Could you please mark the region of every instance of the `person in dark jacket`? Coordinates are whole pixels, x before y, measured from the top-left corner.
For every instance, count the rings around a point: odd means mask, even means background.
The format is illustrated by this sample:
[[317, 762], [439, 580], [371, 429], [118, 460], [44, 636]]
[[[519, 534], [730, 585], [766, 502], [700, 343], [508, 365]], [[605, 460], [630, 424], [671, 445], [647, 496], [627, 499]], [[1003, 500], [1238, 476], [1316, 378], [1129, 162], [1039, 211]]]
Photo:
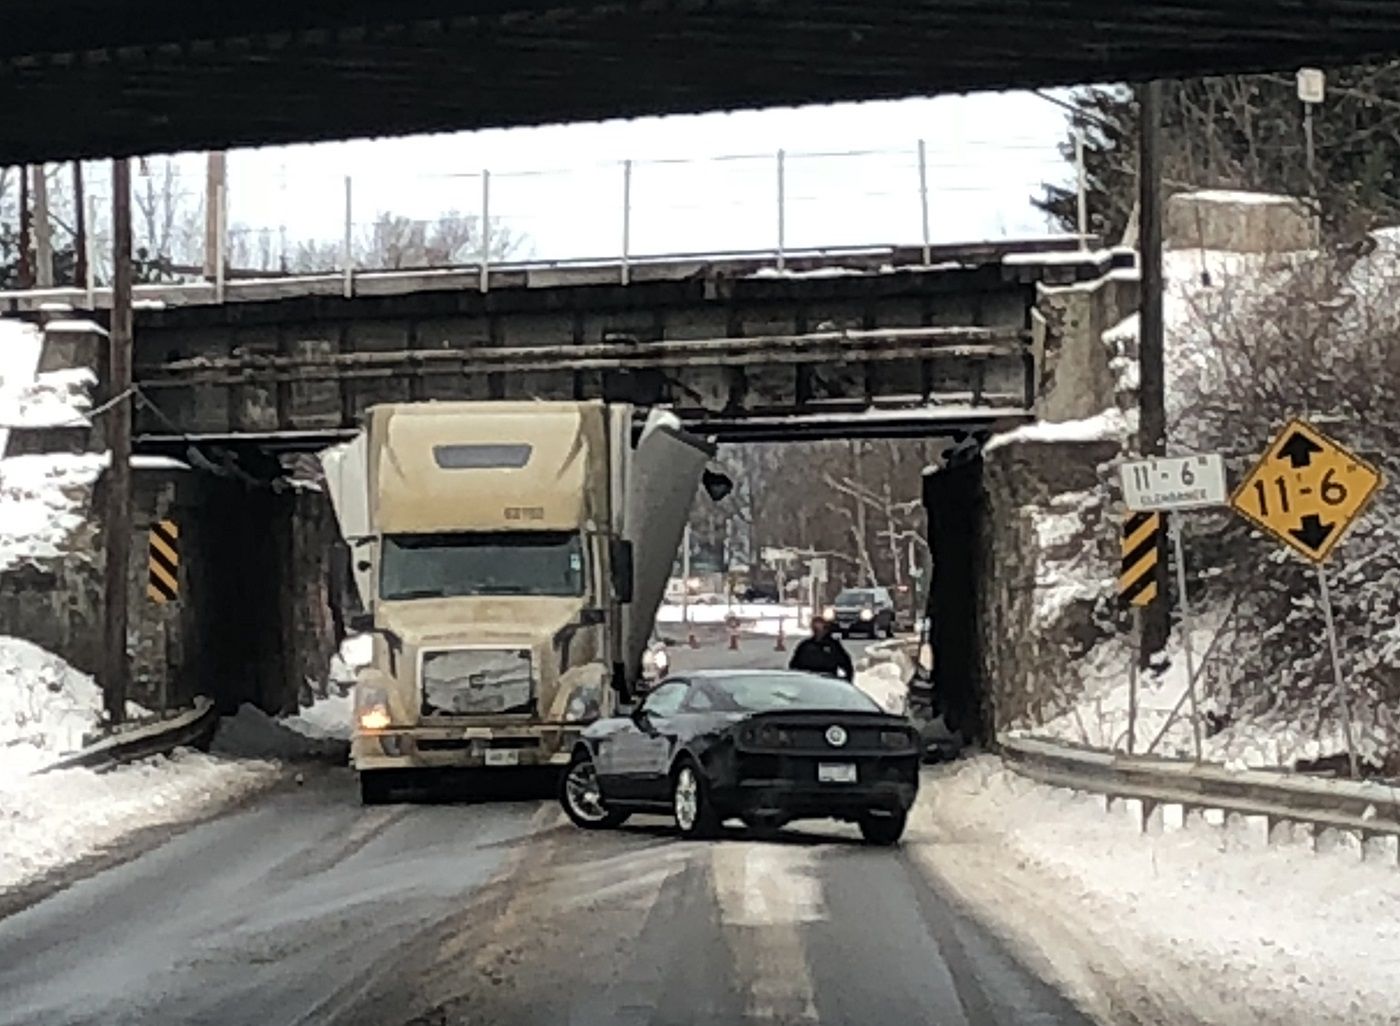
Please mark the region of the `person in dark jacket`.
[[853, 680], [854, 670], [851, 657], [839, 639], [832, 631], [830, 622], [821, 617], [814, 617], [811, 622], [812, 636], [804, 640], [796, 646], [789, 664], [790, 669]]

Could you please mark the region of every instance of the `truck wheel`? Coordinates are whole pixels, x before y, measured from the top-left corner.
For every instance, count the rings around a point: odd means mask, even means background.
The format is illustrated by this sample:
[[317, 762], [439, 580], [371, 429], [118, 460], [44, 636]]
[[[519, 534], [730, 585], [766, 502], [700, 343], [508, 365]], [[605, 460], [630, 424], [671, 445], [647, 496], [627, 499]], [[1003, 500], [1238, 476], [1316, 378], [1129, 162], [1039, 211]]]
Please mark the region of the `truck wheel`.
[[703, 839], [712, 838], [718, 833], [721, 821], [710, 799], [708, 785], [702, 773], [693, 760], [687, 759], [680, 763], [672, 778], [672, 797], [675, 822], [681, 835], [688, 839]]
[[560, 779], [560, 803], [572, 822], [585, 829], [601, 829], [618, 827], [629, 818], [629, 812], [608, 809], [603, 800], [597, 777], [596, 768], [590, 754], [584, 749], [577, 750]]
[[879, 815], [868, 813], [860, 818], [859, 827], [863, 837], [869, 844], [881, 846], [891, 846], [897, 844], [902, 836], [907, 822], [907, 813], [902, 811], [891, 814]]
[[359, 775], [359, 781], [361, 800], [362, 805], [370, 806], [388, 804], [392, 799], [392, 775], [388, 772], [361, 771]]

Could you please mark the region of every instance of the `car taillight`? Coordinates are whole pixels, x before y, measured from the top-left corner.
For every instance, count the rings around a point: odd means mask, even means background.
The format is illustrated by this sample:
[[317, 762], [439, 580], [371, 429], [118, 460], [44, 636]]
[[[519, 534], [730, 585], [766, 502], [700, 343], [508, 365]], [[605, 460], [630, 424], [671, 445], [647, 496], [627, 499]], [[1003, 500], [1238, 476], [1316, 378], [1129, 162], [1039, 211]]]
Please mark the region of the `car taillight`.
[[790, 736], [787, 731], [775, 727], [771, 725], [766, 725], [759, 730], [758, 735], [759, 742], [765, 746], [774, 747], [787, 746], [790, 742]]
[[759, 728], [745, 727], [740, 734], [740, 738], [743, 743], [751, 745], [758, 745], [766, 747], [783, 747], [791, 744], [791, 737], [788, 731], [771, 725], [765, 725]]

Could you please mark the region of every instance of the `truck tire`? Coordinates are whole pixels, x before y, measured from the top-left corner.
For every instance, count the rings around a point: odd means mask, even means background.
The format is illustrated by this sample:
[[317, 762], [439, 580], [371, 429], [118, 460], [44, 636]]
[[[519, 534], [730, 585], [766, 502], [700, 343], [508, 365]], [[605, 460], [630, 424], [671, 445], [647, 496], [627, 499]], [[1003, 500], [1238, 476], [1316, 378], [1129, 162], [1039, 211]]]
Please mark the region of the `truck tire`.
[[387, 772], [360, 771], [359, 776], [360, 795], [362, 805], [371, 806], [387, 804], [392, 800], [392, 774]]

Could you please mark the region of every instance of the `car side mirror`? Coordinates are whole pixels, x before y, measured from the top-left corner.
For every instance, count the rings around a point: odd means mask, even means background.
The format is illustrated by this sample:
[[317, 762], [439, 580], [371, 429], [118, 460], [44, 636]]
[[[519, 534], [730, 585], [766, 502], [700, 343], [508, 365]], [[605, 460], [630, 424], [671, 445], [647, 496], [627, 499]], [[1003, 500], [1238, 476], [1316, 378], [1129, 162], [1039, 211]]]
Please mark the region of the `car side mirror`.
[[633, 598], [634, 573], [633, 558], [633, 542], [615, 538], [610, 540], [610, 554], [612, 589], [618, 602], [625, 604], [632, 602]]
[[349, 628], [357, 633], [365, 633], [373, 630], [374, 626], [374, 618], [372, 613], [358, 613], [350, 617], [347, 622]]
[[633, 722], [640, 725], [646, 721], [648, 715], [643, 701], [639, 701], [633, 707], [630, 716]]

